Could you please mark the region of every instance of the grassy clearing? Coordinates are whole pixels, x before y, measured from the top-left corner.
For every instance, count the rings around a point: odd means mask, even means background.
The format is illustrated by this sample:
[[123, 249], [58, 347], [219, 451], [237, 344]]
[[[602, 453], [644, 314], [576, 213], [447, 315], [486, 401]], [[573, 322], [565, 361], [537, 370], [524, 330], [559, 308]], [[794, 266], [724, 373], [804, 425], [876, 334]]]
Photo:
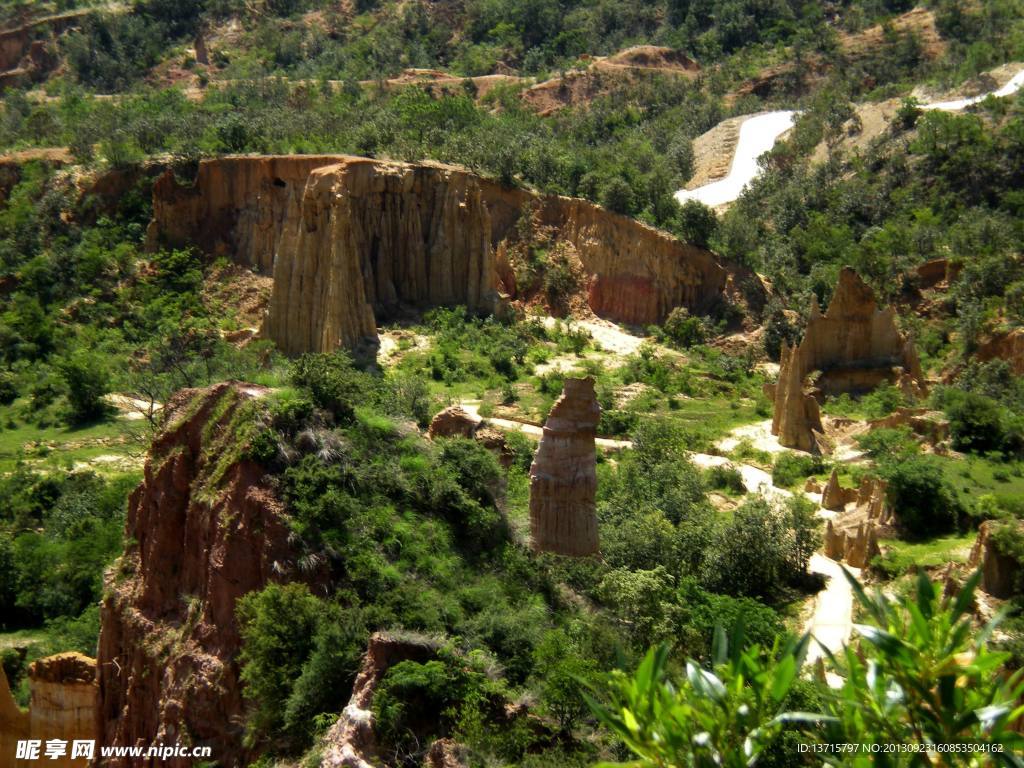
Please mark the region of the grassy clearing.
[[980, 495], [989, 494], [995, 497], [1000, 506], [1024, 512], [1024, 462], [997, 462], [975, 456], [965, 456], [961, 458], [945, 458], [942, 462], [944, 474], [968, 503], [975, 502]]
[[941, 566], [951, 561], [961, 563], [966, 562], [971, 547], [975, 539], [975, 533], [970, 533], [940, 537], [921, 542], [910, 542], [894, 539], [882, 542], [884, 551], [883, 558], [886, 571], [904, 573], [913, 566], [920, 568], [928, 568]]
[[[144, 421], [127, 419], [113, 414], [94, 422], [79, 426], [56, 423], [27, 421], [23, 417], [22, 401], [0, 408], [0, 472], [11, 472], [21, 461], [49, 469], [63, 468], [83, 462], [90, 462], [101, 456], [137, 457], [143, 453], [151, 435]], [[123, 469], [123, 464], [112, 462], [96, 462], [96, 469], [101, 472], [106, 464], [112, 469]]]

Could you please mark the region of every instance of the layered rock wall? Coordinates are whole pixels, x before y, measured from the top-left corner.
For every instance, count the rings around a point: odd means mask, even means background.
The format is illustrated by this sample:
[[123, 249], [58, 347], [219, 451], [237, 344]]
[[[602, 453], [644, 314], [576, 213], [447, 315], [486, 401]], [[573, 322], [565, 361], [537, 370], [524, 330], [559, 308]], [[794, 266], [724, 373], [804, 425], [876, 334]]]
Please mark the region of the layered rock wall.
[[337, 162], [337, 156], [297, 155], [293, 156], [229, 157], [201, 161], [193, 184], [180, 183], [171, 169], [164, 172], [153, 186], [153, 215], [147, 235], [148, 245], [152, 248], [159, 246], [180, 247], [196, 246], [211, 254], [228, 256], [235, 262], [267, 274], [272, 274], [274, 255], [286, 224], [293, 226], [299, 221], [300, 204], [307, 179], [312, 169]]
[[[912, 339], [900, 333], [892, 307], [879, 310], [871, 290], [852, 269], [844, 267], [826, 313], [822, 314], [814, 301], [803, 340], [792, 348], [783, 343], [778, 382], [770, 392], [774, 400], [773, 431], [782, 445], [809, 451], [819, 450], [823, 431], [817, 400], [825, 395], [866, 393], [885, 381], [898, 384], [910, 394], [924, 394], [924, 378]], [[808, 381], [808, 375], [816, 373], [814, 382]]]
[[595, 499], [597, 486], [595, 440], [600, 411], [595, 395], [593, 378], [565, 380], [563, 393], [553, 407], [544, 426], [541, 440], [530, 469], [530, 513], [532, 546], [535, 551], [577, 556], [596, 554], [599, 549]]
[[452, 169], [422, 165], [416, 166], [353, 158], [314, 170], [307, 179], [297, 225], [282, 232], [274, 275], [274, 290], [265, 331], [288, 354], [356, 346], [361, 340], [376, 338], [375, 316], [401, 304], [427, 306], [463, 304], [473, 311], [492, 312], [497, 308], [497, 281], [492, 253], [490, 220], [477, 177]]
[[[165, 406], [165, 426], [154, 442], [144, 470], [144, 481], [130, 496], [126, 528], [127, 551], [109, 574], [102, 606], [99, 650], [100, 734], [108, 745], [190, 744], [211, 746], [219, 765], [244, 765], [250, 756], [243, 744], [243, 705], [236, 656], [241, 644], [234, 609], [239, 597], [292, 570], [282, 505], [264, 482], [263, 468], [238, 454], [243, 443], [237, 431], [257, 406], [252, 400], [263, 393], [257, 387], [225, 382], [204, 390], [184, 390]], [[191, 765], [191, 761], [171, 759], [159, 765]]]
[[599, 315], [625, 323], [646, 324], [660, 322], [677, 305], [701, 314], [721, 300], [731, 280], [762, 299], [763, 288], [754, 276], [737, 268], [726, 269], [710, 252], [681, 242], [662, 232], [579, 199], [537, 195], [478, 177], [460, 168], [429, 163], [407, 164], [344, 156], [221, 157], [201, 162], [194, 183], [186, 186], [167, 171], [153, 186], [153, 217], [147, 237], [151, 247], [195, 245], [275, 276], [275, 289], [265, 333], [290, 352], [327, 351], [339, 345], [353, 346], [374, 335], [374, 320], [398, 305], [463, 304], [475, 310], [492, 313], [499, 305], [498, 293], [514, 291], [497, 274], [497, 255], [504, 240], [517, 237], [516, 224], [526, 207], [537, 210], [540, 222], [575, 247], [586, 275], [586, 294], [591, 309]]

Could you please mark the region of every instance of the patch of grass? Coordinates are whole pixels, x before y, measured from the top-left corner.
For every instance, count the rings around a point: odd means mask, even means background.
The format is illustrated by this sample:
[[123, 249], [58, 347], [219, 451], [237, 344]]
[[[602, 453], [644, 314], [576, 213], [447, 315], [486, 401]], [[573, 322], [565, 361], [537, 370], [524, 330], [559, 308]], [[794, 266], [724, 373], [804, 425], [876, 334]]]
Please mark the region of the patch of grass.
[[54, 468], [89, 460], [104, 454], [125, 455], [142, 451], [148, 436], [143, 423], [112, 415], [87, 424], [71, 426], [58, 423], [43, 426], [23, 418], [23, 401], [16, 401], [13, 405], [0, 407], [0, 472], [10, 472], [23, 460], [44, 468]]
[[951, 561], [965, 563], [976, 535], [971, 531], [966, 534], [959, 534], [931, 539], [926, 541], [910, 542], [894, 539], [883, 542], [882, 569], [892, 577], [897, 577], [904, 574], [913, 566], [920, 568], [939, 567]]
[[993, 461], [982, 457], [968, 455], [961, 458], [942, 458], [940, 464], [946, 477], [953, 485], [968, 506], [982, 494], [991, 494], [1002, 508], [1024, 514], [1024, 462], [1009, 463]]

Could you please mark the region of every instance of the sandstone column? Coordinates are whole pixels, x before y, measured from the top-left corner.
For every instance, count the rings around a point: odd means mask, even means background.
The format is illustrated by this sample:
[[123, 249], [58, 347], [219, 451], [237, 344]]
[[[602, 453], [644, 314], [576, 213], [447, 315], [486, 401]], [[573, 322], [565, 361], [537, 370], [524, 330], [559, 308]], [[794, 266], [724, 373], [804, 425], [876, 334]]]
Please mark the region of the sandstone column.
[[596, 400], [593, 378], [566, 379], [562, 395], [553, 407], [544, 426], [542, 438], [530, 470], [530, 509], [532, 544], [533, 550], [576, 556], [596, 554], [599, 550], [595, 500], [596, 482], [595, 436], [601, 410]]

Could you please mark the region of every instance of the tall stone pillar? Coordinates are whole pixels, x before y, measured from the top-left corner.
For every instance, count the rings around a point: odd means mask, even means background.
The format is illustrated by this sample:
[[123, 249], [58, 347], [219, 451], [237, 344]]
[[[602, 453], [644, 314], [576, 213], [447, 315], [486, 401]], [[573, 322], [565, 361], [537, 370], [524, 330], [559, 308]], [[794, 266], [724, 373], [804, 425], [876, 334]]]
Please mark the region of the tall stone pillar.
[[596, 470], [595, 437], [601, 411], [595, 395], [593, 378], [567, 379], [561, 396], [552, 408], [544, 427], [542, 437], [530, 470], [530, 513], [532, 546], [535, 551], [577, 556], [595, 555], [599, 550], [596, 510]]

